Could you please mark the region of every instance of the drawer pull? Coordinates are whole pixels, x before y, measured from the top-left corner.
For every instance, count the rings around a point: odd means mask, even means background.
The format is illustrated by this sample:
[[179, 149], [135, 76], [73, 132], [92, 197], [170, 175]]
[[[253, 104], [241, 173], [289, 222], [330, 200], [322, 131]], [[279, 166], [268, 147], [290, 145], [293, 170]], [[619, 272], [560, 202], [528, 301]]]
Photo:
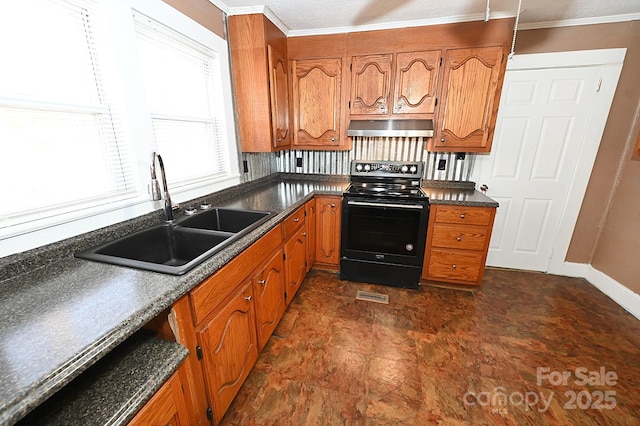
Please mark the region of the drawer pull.
[[458, 241], [462, 241], [462, 237], [460, 236], [459, 236], [455, 239]]
[[296, 218], [295, 217], [294, 222], [299, 222], [300, 220], [300, 218]]
[[250, 295], [251, 296], [246, 296], [245, 299], [248, 303], [249, 302], [252, 300], [252, 296]]
[[332, 208], [335, 207], [335, 203], [331, 203], [330, 205]]
[[456, 263], [455, 265], [454, 263], [452, 266], [452, 270], [453, 268], [455, 270], [457, 267]]
[[266, 284], [266, 280], [262, 279], [264, 280], [260, 280], [258, 281], [259, 283], [259, 284], [264, 286]]
[[465, 219], [465, 214], [461, 214], [460, 217], [461, 219]]
[[306, 234], [308, 233], [304, 232], [303, 231], [302, 236], [306, 237], [308, 235]]

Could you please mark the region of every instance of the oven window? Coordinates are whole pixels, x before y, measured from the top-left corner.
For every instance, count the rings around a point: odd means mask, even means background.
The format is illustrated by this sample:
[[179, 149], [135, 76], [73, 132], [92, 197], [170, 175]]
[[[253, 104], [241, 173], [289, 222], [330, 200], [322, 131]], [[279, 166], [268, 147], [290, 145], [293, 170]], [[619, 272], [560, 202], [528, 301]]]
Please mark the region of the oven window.
[[422, 210], [406, 208], [348, 205], [347, 226], [347, 237], [346, 246], [347, 250], [353, 250], [389, 254], [412, 256], [416, 256]]

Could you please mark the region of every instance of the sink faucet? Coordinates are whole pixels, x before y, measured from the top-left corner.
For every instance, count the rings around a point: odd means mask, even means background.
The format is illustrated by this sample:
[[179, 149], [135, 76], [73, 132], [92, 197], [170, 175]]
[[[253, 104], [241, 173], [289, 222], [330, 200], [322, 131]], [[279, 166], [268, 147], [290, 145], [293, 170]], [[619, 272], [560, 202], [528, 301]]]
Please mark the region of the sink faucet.
[[[151, 181], [149, 189], [152, 200], [157, 201], [164, 198], [164, 210], [167, 222], [172, 222], [174, 219], [171, 198], [168, 189], [165, 171], [162, 157], [154, 151], [152, 153], [150, 170], [151, 176]], [[163, 183], [163, 194], [161, 194], [159, 184], [156, 175], [156, 158], [159, 165]]]

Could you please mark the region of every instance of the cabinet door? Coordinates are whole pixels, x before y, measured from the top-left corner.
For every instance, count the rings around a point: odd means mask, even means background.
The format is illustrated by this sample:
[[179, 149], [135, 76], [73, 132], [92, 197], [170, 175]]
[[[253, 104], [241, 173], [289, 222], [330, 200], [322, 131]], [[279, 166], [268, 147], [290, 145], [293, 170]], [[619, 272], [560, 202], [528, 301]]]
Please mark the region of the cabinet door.
[[284, 247], [285, 254], [286, 300], [287, 305], [289, 304], [298, 290], [306, 274], [306, 247], [305, 228], [301, 227], [298, 231], [285, 242]]
[[272, 135], [274, 148], [282, 148], [290, 145], [291, 139], [289, 121], [289, 108], [288, 71], [288, 66], [287, 61], [283, 54], [270, 45], [268, 47], [269, 73]]
[[441, 100], [437, 123], [437, 133], [434, 139], [435, 149], [442, 151], [457, 151], [486, 152], [490, 151], [500, 94], [502, 78], [505, 68], [503, 47], [488, 47], [469, 49], [454, 49], [446, 51]]
[[316, 202], [315, 198], [305, 203], [305, 215], [306, 243], [307, 265], [307, 273], [310, 270], [315, 262], [316, 252]]
[[161, 425], [182, 426], [189, 426], [189, 421], [181, 384], [177, 371], [163, 385], [135, 416], [128, 425], [129, 426]]
[[294, 145], [301, 147], [306, 146], [338, 146], [340, 142], [340, 119], [342, 62], [341, 58], [329, 59], [292, 60], [292, 82], [294, 125]]
[[351, 75], [352, 81], [351, 86], [350, 115], [366, 115], [385, 116], [389, 114], [390, 89], [392, 69], [392, 54], [384, 55], [366, 55], [353, 57], [351, 67]]
[[283, 260], [283, 250], [277, 250], [273, 255], [255, 276], [253, 283], [255, 299], [254, 303], [255, 305], [258, 343], [260, 351], [262, 349], [278, 324], [286, 308], [284, 296], [285, 274]]
[[340, 251], [341, 217], [341, 201], [340, 197], [316, 197], [316, 262], [335, 266], [339, 265]]
[[207, 323], [197, 334], [198, 341], [203, 350], [202, 366], [209, 393], [214, 414], [214, 422], [218, 423], [231, 403], [256, 361], [258, 356], [258, 345], [256, 333], [253, 297], [250, 281], [225, 305], [223, 305], [217, 315]]
[[440, 66], [441, 52], [437, 50], [405, 53], [397, 53], [396, 60], [393, 105], [393, 115], [416, 114], [431, 115], [435, 112], [436, 98], [436, 91]]

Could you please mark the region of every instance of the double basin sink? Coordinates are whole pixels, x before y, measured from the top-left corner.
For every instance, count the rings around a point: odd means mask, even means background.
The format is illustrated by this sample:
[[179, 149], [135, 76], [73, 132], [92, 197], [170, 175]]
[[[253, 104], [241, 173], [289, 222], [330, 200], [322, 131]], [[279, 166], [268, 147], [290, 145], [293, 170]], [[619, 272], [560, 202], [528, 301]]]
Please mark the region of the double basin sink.
[[95, 261], [175, 275], [182, 275], [220, 251], [267, 220], [272, 212], [223, 208], [211, 208], [173, 222], [156, 225], [103, 244], [75, 253], [76, 257]]

